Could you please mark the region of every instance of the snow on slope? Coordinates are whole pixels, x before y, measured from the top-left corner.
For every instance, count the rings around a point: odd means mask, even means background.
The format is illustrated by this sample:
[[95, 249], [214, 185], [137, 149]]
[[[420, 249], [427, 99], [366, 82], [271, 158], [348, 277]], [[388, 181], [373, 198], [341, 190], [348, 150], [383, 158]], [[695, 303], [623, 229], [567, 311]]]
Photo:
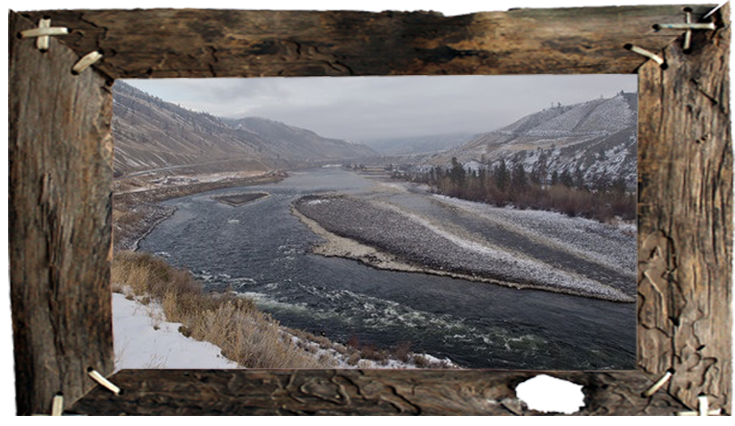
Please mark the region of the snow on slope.
[[521, 164], [526, 172], [530, 172], [543, 163], [549, 179], [553, 172], [574, 174], [577, 170], [581, 171], [587, 184], [594, 185], [603, 174], [609, 181], [621, 177], [629, 188], [634, 188], [637, 182], [637, 93], [622, 93], [610, 99], [598, 99], [574, 105], [553, 107], [527, 116], [501, 129], [483, 134], [461, 146], [426, 160], [433, 165], [448, 167], [453, 156], [462, 163], [481, 162], [491, 169], [503, 159], [510, 170], [517, 164]]
[[223, 357], [220, 348], [210, 343], [198, 341], [178, 333], [179, 323], [166, 322], [161, 308], [152, 302], [148, 305], [144, 305], [134, 300], [128, 300], [123, 294], [113, 293], [112, 297], [115, 362], [115, 369], [233, 369], [240, 368], [237, 364]]
[[[186, 337], [179, 332], [180, 323], [166, 322], [164, 313], [159, 305], [153, 302], [145, 305], [135, 300], [128, 300], [124, 294], [113, 293], [112, 297], [115, 362], [115, 370], [130, 369], [235, 369], [244, 368], [221, 355], [221, 349], [213, 344]], [[325, 355], [335, 360], [334, 368], [418, 369], [413, 361], [406, 363], [391, 358], [384, 363], [362, 358], [355, 366], [348, 363], [346, 356], [332, 349], [327, 350], [320, 348], [317, 343], [304, 340], [288, 334], [284, 330], [284, 335], [289, 337], [296, 346], [312, 346], [310, 353], [317, 359]], [[455, 364], [448, 359], [441, 360], [428, 354], [414, 354], [422, 357], [433, 365], [445, 364], [456, 369]]]

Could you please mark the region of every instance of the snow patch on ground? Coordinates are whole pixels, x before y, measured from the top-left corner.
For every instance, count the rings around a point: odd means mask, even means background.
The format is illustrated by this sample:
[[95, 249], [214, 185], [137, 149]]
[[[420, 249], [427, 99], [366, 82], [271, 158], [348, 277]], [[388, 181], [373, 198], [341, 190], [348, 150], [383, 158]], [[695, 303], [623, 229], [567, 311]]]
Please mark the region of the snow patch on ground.
[[572, 218], [557, 212], [534, 210], [520, 210], [509, 207], [496, 207], [485, 204], [435, 194], [433, 197], [444, 202], [475, 213], [524, 235], [554, 243], [580, 256], [625, 273], [634, 274], [637, 263], [636, 239], [637, 229], [636, 224], [619, 221], [615, 224], [606, 224], [589, 219], [576, 217]]
[[[506, 267], [514, 269], [516, 274], [520, 271], [520, 275], [530, 277], [540, 282], [545, 281], [561, 288], [577, 289], [581, 287], [604, 294], [611, 294], [624, 299], [626, 298], [617, 290], [609, 287], [604, 284], [570, 272], [562, 270], [551, 265], [527, 257], [522, 253], [502, 249], [489, 244], [485, 245], [470, 241], [439, 228], [427, 220], [414, 214], [399, 209], [394, 206], [384, 204], [384, 206], [404, 215], [409, 219], [425, 227], [436, 234], [459, 247], [471, 252], [487, 257], [489, 264], [495, 263], [499, 269]], [[444, 197], [438, 195], [435, 197]]]
[[241, 368], [234, 362], [222, 356], [220, 348], [210, 343], [198, 341], [184, 336], [178, 330], [181, 324], [166, 321], [161, 307], [153, 302], [145, 305], [135, 300], [128, 300], [124, 294], [112, 293], [115, 369], [234, 369]]
[[[143, 298], [129, 298], [119, 293], [112, 293], [115, 370], [130, 369], [238, 369], [242, 367], [222, 355], [220, 348], [208, 342], [203, 342], [184, 336], [178, 331], [181, 324], [165, 321], [165, 316], [160, 305], [152, 301], [147, 304], [140, 303]], [[292, 343], [317, 359], [327, 358], [333, 360], [333, 368], [364, 368], [413, 369], [419, 368], [413, 361], [405, 362], [394, 359], [389, 359], [382, 362], [366, 359], [362, 359], [355, 365], [349, 363], [343, 345], [334, 342], [332, 348], [322, 348], [318, 343], [295, 336], [285, 328], [282, 332], [285, 339], [290, 339]], [[430, 362], [437, 365], [442, 364], [450, 368], [459, 368], [448, 359], [441, 360], [428, 354], [412, 354], [422, 356]], [[249, 297], [257, 297], [257, 294], [245, 293]]]

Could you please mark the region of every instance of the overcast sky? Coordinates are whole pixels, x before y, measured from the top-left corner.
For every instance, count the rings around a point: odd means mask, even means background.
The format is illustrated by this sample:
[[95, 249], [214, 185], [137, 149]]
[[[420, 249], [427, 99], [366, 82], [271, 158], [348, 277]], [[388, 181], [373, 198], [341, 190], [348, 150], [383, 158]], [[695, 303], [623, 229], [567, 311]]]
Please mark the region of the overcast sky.
[[265, 117], [312, 130], [324, 136], [358, 141], [368, 139], [466, 132], [476, 133], [491, 131], [558, 102], [566, 105], [603, 97], [611, 97], [621, 90], [636, 91], [637, 75], [581, 75], [543, 76], [460, 76], [332, 77], [284, 78], [125, 80], [130, 84], [155, 96], [193, 110], [207, 112], [220, 117], [240, 118], [250, 116]]

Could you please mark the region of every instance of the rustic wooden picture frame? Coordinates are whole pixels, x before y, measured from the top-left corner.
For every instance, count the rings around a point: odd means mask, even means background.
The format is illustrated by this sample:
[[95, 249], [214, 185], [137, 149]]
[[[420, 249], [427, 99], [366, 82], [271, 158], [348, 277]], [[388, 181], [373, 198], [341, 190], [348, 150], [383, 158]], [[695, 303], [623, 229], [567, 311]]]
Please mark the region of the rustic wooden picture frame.
[[[125, 391], [117, 397], [88, 378], [89, 367], [110, 376], [113, 366], [109, 263], [111, 258], [112, 106], [111, 84], [118, 78], [576, 73], [637, 73], [639, 77], [639, 212], [638, 371], [544, 372], [583, 385], [587, 405], [577, 414], [666, 415], [698, 409], [700, 395], [706, 395], [710, 408], [731, 414], [731, 339], [732, 169], [728, 65], [730, 37], [729, 5], [709, 16], [718, 29], [693, 32], [691, 53], [682, 51], [682, 31], [653, 31], [653, 24], [684, 22], [683, 6], [516, 10], [447, 17], [430, 13], [388, 13], [179, 10], [123, 10], [10, 12], [9, 117], [11, 291], [18, 414], [50, 413], [53, 395], [63, 393], [66, 413], [91, 414], [533, 414], [515, 397], [514, 386], [540, 372], [520, 371], [253, 370], [121, 370], [110, 379]], [[49, 51], [41, 54], [33, 40], [16, 38], [20, 30], [32, 28], [46, 15], [54, 26], [69, 27], [71, 34], [51, 38]], [[70, 71], [80, 57], [99, 50], [104, 59], [77, 76]], [[622, 48], [628, 43], [660, 54], [669, 68]], [[674, 374], [652, 397], [641, 394], [669, 370]], [[692, 22], [699, 22], [715, 5], [692, 5]]]

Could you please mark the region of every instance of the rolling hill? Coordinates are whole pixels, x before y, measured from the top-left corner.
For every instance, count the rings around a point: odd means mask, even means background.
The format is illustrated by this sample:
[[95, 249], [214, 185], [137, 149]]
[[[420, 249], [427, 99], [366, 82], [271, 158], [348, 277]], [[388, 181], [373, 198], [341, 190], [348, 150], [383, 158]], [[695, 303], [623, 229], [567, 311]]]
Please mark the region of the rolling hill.
[[528, 173], [543, 163], [550, 176], [555, 171], [560, 174], [565, 171], [573, 173], [580, 169], [586, 181], [593, 181], [603, 174], [612, 179], [622, 177], [628, 187], [635, 187], [637, 179], [637, 93], [622, 93], [607, 99], [597, 99], [573, 105], [553, 107], [527, 116], [503, 128], [479, 135], [474, 139], [454, 149], [432, 156], [426, 160], [425, 164], [444, 166], [450, 164], [453, 156], [463, 164], [475, 167], [491, 167], [503, 160], [510, 169], [520, 162]]
[[268, 119], [251, 117], [238, 120], [227, 120], [205, 113], [195, 112], [152, 96], [118, 80], [113, 87], [113, 134], [115, 146], [114, 168], [116, 176], [159, 169], [184, 169], [200, 172], [215, 172], [245, 170], [254, 172], [298, 167], [308, 164], [316, 165], [324, 162], [349, 160], [377, 154], [367, 147], [341, 140], [322, 137], [313, 132]]

